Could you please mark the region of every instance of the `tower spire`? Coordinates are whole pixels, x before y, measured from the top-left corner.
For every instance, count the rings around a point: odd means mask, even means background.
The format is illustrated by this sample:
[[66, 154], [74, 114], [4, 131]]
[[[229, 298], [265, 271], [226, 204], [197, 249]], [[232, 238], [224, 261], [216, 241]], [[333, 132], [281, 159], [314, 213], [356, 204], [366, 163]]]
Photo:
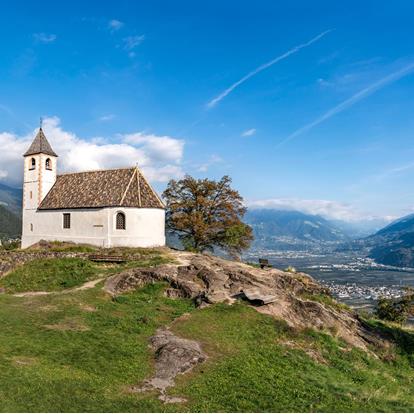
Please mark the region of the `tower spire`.
[[57, 155], [53, 150], [46, 137], [42, 129], [43, 120], [40, 117], [40, 128], [34, 140], [29, 148], [24, 155], [25, 156], [33, 155], [38, 154], [44, 154], [53, 156], [57, 157]]

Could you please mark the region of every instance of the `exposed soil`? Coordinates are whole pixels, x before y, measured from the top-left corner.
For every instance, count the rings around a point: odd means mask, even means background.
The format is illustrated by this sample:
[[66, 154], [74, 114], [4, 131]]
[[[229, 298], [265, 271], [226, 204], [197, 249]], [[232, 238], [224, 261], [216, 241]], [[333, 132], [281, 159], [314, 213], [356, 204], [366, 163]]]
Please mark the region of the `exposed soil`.
[[89, 329], [89, 327], [88, 327], [79, 321], [75, 318], [66, 318], [59, 323], [53, 324], [44, 325], [44, 328], [52, 330], [65, 331], [76, 331], [81, 332], [90, 330]]
[[70, 289], [66, 289], [61, 291], [32, 291], [24, 292], [13, 294], [13, 296], [18, 297], [29, 297], [42, 296], [56, 294], [66, 294], [89, 289], [94, 288], [97, 284], [103, 280], [105, 279], [103, 278], [99, 278], [91, 281], [89, 281], [78, 287]]

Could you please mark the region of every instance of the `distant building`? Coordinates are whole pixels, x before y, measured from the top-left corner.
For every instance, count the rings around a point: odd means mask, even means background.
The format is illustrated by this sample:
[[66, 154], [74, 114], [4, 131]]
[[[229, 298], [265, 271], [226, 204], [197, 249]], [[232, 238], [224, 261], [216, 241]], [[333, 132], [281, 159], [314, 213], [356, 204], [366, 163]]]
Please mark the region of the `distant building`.
[[50, 145], [41, 127], [33, 142], [24, 155], [23, 215], [22, 248], [30, 246], [41, 240], [85, 243], [103, 247], [121, 246], [138, 247], [161, 246], [165, 244], [165, 209], [161, 200], [137, 167], [107, 170], [90, 171], [57, 175], [57, 155]]

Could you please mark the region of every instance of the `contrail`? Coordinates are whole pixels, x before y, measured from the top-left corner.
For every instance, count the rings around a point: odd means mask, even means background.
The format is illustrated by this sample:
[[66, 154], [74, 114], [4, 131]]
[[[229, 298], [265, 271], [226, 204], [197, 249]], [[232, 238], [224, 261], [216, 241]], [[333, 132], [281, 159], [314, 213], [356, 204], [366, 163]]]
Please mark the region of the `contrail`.
[[321, 33], [307, 42], [303, 44], [298, 45], [267, 63], [265, 63], [249, 73], [233, 84], [216, 97], [207, 103], [207, 108], [212, 108], [233, 91], [233, 90], [252, 77], [264, 70], [295, 53], [304, 48], [307, 47], [316, 42], [327, 34], [333, 30], [328, 30]]
[[277, 148], [300, 135], [308, 131], [337, 114], [349, 108], [359, 101], [367, 97], [391, 83], [392, 83], [408, 75], [414, 71], [414, 63], [411, 63], [403, 68], [385, 77], [363, 89], [330, 110], [315, 120], [304, 126], [296, 130], [285, 139], [278, 143], [276, 147]]

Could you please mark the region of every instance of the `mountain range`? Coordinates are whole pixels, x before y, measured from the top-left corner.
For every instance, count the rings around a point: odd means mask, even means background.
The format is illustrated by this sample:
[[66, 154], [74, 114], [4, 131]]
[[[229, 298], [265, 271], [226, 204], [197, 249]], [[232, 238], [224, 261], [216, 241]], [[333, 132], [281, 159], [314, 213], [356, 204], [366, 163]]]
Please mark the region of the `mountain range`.
[[22, 197], [22, 190], [17, 188], [10, 187], [4, 184], [0, 183], [0, 239], [21, 237], [21, 219]]
[[0, 205], [2, 205], [11, 211], [15, 213], [20, 215], [21, 210], [22, 206], [22, 189], [10, 187], [4, 184], [0, 183]]
[[350, 249], [365, 252], [378, 263], [398, 267], [414, 267], [414, 214], [401, 218], [367, 236], [367, 231], [379, 225], [381, 221], [373, 221], [350, 224], [345, 222], [329, 220], [317, 215], [312, 215], [297, 211], [292, 211], [265, 209], [253, 209], [246, 213], [245, 220], [253, 229], [255, 238], [252, 246], [254, 250], [264, 249], [269, 250], [327, 250], [329, 246], [337, 246], [336, 250], [341, 251]]
[[329, 221], [318, 215], [312, 215], [296, 211], [265, 209], [252, 209], [247, 212], [245, 216], [245, 220], [253, 229], [255, 239], [253, 245], [254, 248], [263, 249], [296, 250], [310, 249], [325, 243], [335, 243], [344, 242], [350, 240], [350, 235], [334, 223]]
[[0, 240], [6, 238], [16, 238], [20, 237], [21, 233], [21, 220], [20, 216], [12, 212], [0, 204]]
[[414, 267], [414, 213], [393, 222], [368, 238], [364, 239], [364, 244], [370, 248], [370, 255], [376, 262], [388, 265], [403, 267]]

